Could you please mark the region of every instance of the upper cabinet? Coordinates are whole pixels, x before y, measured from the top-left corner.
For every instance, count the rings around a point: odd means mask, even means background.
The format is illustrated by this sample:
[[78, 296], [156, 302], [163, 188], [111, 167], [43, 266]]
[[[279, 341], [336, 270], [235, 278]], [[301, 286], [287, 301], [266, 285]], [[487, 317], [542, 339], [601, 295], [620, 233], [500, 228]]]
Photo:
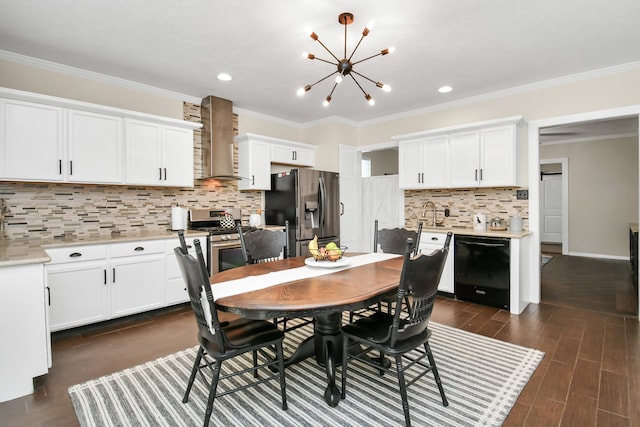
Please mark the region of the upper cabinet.
[[193, 136], [190, 130], [136, 120], [126, 119], [125, 124], [126, 131], [125, 146], [125, 176], [126, 182], [132, 184], [193, 187], [194, 183], [193, 156]]
[[99, 183], [118, 184], [122, 183], [122, 119], [118, 117], [74, 110], [68, 110], [68, 149], [67, 178], [69, 182]]
[[184, 121], [47, 96], [0, 88], [0, 125], [0, 180], [105, 184], [126, 184], [193, 187], [193, 130], [202, 125]]
[[517, 147], [516, 126], [522, 120], [521, 115], [497, 120], [395, 137], [399, 144], [399, 164], [400, 188], [407, 189], [463, 188], [486, 187], [502, 187], [517, 186], [516, 159]]
[[270, 176], [272, 163], [302, 167], [313, 167], [315, 163], [315, 145], [306, 144], [253, 134], [246, 134], [236, 137], [238, 145], [238, 168], [241, 179], [238, 184], [239, 190], [270, 190], [271, 184]]
[[1, 152], [0, 161], [0, 177], [5, 179], [27, 181], [64, 181], [63, 169], [64, 143], [64, 110], [57, 107], [6, 99], [0, 99], [0, 109], [2, 113], [0, 117], [0, 148]]
[[399, 144], [399, 153], [398, 157], [399, 165], [399, 185], [401, 189], [412, 189], [445, 188], [448, 186], [448, 153], [447, 149], [448, 139], [447, 135], [428, 137], [405, 141]]

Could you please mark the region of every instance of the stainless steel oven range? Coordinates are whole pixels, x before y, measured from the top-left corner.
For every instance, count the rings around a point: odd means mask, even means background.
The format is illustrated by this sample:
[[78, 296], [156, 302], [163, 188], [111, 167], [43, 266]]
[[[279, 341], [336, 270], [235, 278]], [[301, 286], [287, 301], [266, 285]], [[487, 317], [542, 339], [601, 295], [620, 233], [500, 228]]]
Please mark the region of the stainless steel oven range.
[[241, 210], [236, 208], [230, 209], [191, 209], [189, 212], [189, 228], [193, 230], [204, 231], [208, 231], [209, 257], [208, 267], [210, 275], [236, 267], [244, 265], [240, 240], [237, 231], [237, 227], [241, 220]]

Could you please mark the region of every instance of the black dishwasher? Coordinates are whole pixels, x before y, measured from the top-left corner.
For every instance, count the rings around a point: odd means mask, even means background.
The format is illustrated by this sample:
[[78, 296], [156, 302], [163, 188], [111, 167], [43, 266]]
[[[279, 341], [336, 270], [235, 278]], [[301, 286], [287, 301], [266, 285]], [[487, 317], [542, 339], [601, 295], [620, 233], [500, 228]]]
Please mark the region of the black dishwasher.
[[456, 235], [454, 242], [454, 270], [455, 274], [454, 289], [455, 295], [458, 299], [509, 310], [510, 286], [510, 239], [504, 238]]

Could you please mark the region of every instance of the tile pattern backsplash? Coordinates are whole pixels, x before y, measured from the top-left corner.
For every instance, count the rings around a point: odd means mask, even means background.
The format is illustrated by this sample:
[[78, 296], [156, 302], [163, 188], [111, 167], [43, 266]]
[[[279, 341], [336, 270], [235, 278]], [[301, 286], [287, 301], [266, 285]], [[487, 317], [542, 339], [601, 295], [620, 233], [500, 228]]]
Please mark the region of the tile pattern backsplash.
[[[444, 225], [454, 227], [472, 227], [471, 219], [474, 213], [485, 213], [488, 221], [494, 217], [500, 217], [506, 220], [508, 225], [510, 216], [518, 216], [523, 218], [523, 227], [528, 230], [528, 200], [520, 200], [516, 198], [516, 188], [478, 188], [476, 189], [454, 189], [405, 191], [405, 223], [407, 227], [416, 228], [418, 219], [423, 217], [423, 206], [429, 201], [435, 202], [438, 222], [444, 218], [444, 208], [450, 209], [450, 216], [444, 219]], [[432, 217], [428, 210], [426, 218]]]
[[[171, 207], [176, 205], [188, 208], [197, 207], [204, 208], [208, 207], [225, 208], [238, 207], [242, 209], [244, 222], [248, 223], [249, 214], [261, 208], [261, 193], [257, 191], [241, 192], [237, 191], [237, 181], [196, 180], [194, 188], [175, 188], [44, 183], [0, 182], [0, 198], [5, 200], [9, 210], [5, 217], [5, 236], [9, 238], [39, 238], [46, 240], [71, 236], [83, 237], [133, 233], [143, 229], [150, 231], [165, 231], [171, 229]], [[202, 176], [201, 143], [201, 131], [197, 129], [194, 133], [194, 168], [196, 177]], [[200, 105], [184, 103], [184, 120], [201, 123]], [[238, 117], [234, 114], [234, 134], [237, 134]], [[234, 156], [234, 167], [237, 172], [237, 146]]]

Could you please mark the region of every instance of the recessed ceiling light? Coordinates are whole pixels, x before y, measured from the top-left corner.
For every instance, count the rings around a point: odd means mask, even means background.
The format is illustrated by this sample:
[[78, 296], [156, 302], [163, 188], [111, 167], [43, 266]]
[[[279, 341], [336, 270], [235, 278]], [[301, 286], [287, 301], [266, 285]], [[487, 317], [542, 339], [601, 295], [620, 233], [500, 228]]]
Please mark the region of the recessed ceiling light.
[[232, 76], [226, 73], [221, 73], [217, 75], [217, 78], [222, 81], [228, 81], [232, 80]]
[[438, 91], [441, 93], [447, 93], [452, 91], [452, 87], [448, 86], [443, 86], [438, 89]]

